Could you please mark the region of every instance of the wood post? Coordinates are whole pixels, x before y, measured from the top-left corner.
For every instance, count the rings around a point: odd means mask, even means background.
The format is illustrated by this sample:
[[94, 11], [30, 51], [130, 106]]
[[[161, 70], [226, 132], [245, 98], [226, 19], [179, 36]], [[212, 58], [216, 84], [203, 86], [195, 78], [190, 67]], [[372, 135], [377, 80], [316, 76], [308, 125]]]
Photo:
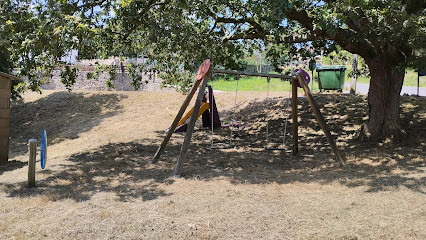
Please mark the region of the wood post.
[[35, 187], [35, 172], [36, 164], [37, 146], [37, 140], [35, 139], [29, 139], [29, 154], [28, 173], [28, 186], [31, 187]]
[[209, 73], [207, 73], [204, 77], [201, 83], [201, 85], [198, 91], [198, 96], [197, 96], [191, 117], [190, 121], [189, 121], [184, 140], [177, 163], [176, 167], [174, 171], [174, 175], [178, 177], [179, 176], [182, 169], [183, 162], [185, 161], [186, 157], [188, 151], [192, 136], [196, 121], [197, 121], [197, 117], [200, 110], [201, 104], [202, 99], [204, 95], [204, 91], [206, 87], [209, 77]]
[[293, 79], [292, 82], [292, 121], [293, 141], [293, 145], [292, 154], [297, 156], [298, 152], [298, 105], [298, 88], [297, 90], [298, 84], [296, 83], [298, 83], [297, 79]]
[[419, 87], [420, 77], [420, 68], [418, 71], [417, 87], [417, 96], [419, 96], [419, 89], [420, 85]]
[[[350, 86], [350, 94], [355, 94], [356, 92], [356, 88], [357, 76], [358, 75], [354, 74], [351, 79]], [[358, 56], [357, 54], [353, 54], [352, 71], [356, 71], [358, 67]]]
[[325, 136], [326, 136], [327, 140], [330, 145], [335, 156], [337, 161], [341, 164], [339, 165], [344, 165], [345, 161], [345, 158], [343, 157], [338, 149], [336, 144], [325, 122], [324, 118], [319, 109], [308, 86], [304, 80], [303, 76], [300, 72], [297, 76], [298, 81], [303, 88], [304, 91], [307, 99], [319, 124], [323, 131]]
[[11, 85], [11, 80], [5, 77], [0, 74], [0, 165], [8, 162], [9, 147], [10, 125], [10, 107]]
[[243, 71], [232, 70], [220, 69], [211, 69], [211, 72], [214, 73], [220, 73], [236, 75], [254, 76], [263, 77], [267, 77], [281, 79], [286, 79], [290, 80], [294, 78], [294, 77], [288, 75], [274, 74], [262, 73], [258, 73]]
[[196, 80], [189, 94], [188, 94], [175, 118], [166, 135], [151, 162], [152, 163], [156, 163], [158, 160], [160, 156], [164, 151], [167, 144], [175, 130], [179, 121], [180, 121], [183, 115], [194, 95], [199, 86], [201, 81], [197, 80]]

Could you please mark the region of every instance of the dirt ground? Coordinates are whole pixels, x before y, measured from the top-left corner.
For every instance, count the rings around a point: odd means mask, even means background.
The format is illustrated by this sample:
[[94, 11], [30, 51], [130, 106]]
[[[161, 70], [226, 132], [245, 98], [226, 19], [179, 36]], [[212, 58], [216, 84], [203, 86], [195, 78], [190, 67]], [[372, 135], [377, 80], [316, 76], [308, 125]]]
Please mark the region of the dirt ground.
[[[299, 97], [299, 155], [291, 155], [292, 123], [286, 93], [273, 93], [266, 100], [266, 93], [252, 92], [239, 92], [235, 102], [235, 93], [216, 92], [215, 96], [223, 124], [232, 120], [241, 121], [239, 129], [226, 128], [213, 130], [213, 146], [233, 146], [226, 149], [212, 149], [212, 133], [198, 122], [181, 178], [174, 177], [173, 172], [184, 136], [181, 132], [174, 134], [158, 164], [149, 164], [185, 97], [175, 92], [77, 92], [45, 91], [43, 95], [27, 93], [23, 101], [12, 103], [11, 124], [10, 163], [0, 166], [0, 239], [332, 239], [426, 239], [426, 97], [402, 97], [401, 119], [408, 135], [405, 143], [397, 144], [385, 142], [375, 144], [356, 140], [357, 133], [368, 117], [367, 97], [336, 94], [316, 94], [315, 98], [339, 147], [347, 158], [347, 165], [338, 167], [331, 150], [304, 97]], [[37, 162], [36, 188], [27, 188], [28, 159], [27, 144], [29, 138], [39, 138], [43, 128], [48, 132], [48, 147], [46, 167], [43, 171]], [[267, 124], [270, 135], [268, 147], [279, 147], [285, 150], [265, 150]], [[281, 144], [286, 131], [285, 146]]]

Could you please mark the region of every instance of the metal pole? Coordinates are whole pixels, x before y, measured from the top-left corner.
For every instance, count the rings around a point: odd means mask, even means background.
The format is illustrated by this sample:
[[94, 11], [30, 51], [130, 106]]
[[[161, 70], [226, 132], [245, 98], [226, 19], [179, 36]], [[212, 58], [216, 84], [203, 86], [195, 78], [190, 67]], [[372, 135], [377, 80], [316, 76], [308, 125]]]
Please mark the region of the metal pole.
[[29, 139], [29, 154], [28, 173], [28, 183], [29, 187], [35, 187], [35, 167], [36, 163], [37, 147], [37, 140], [35, 139]]
[[420, 70], [418, 70], [418, 77], [417, 90], [417, 96], [419, 96], [419, 88], [420, 74]]
[[[351, 79], [350, 86], [350, 94], [356, 94], [356, 88], [357, 76], [355, 73], [354, 75]], [[352, 71], [357, 71], [358, 63], [358, 56], [357, 54], [353, 54]]]

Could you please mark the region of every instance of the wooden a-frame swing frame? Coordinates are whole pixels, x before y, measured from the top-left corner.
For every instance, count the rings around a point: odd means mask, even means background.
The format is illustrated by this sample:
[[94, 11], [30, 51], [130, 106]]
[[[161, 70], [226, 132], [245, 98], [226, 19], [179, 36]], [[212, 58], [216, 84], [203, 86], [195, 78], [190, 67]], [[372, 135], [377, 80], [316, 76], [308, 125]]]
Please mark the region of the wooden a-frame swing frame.
[[293, 144], [292, 151], [293, 155], [298, 155], [298, 108], [297, 110], [298, 103], [297, 88], [299, 83], [301, 85], [310, 106], [335, 156], [336, 160], [340, 165], [344, 165], [345, 161], [345, 157], [340, 152], [320, 111], [310, 90], [301, 73], [294, 76], [248, 72], [222, 69], [210, 69], [210, 60], [206, 59], [200, 66], [197, 72], [196, 78], [192, 88], [188, 94], [168, 131], [151, 162], [156, 163], [159, 159], [178, 124], [198, 88], [198, 93], [184, 139], [176, 166], [174, 172], [174, 176], [180, 176], [183, 164], [186, 159], [187, 154], [192, 137], [193, 132], [201, 104], [204, 92], [211, 73], [220, 73], [237, 75], [256, 76], [274, 78], [278, 78], [287, 81], [291, 81], [292, 85], [292, 98]]

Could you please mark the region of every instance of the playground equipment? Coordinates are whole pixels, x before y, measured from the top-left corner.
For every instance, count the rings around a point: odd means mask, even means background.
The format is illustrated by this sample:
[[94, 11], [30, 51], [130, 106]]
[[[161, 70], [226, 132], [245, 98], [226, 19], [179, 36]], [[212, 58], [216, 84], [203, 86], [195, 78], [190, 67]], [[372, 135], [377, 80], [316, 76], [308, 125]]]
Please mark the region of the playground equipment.
[[[198, 112], [200, 108], [204, 90], [207, 84], [208, 76], [205, 78], [210, 68], [210, 60], [206, 59], [200, 66], [197, 71], [194, 84], [182, 105], [167, 133], [151, 162], [153, 163], [157, 162], [160, 156], [164, 151], [166, 146], [183, 115], [190, 102], [199, 86], [200, 86], [198, 95], [195, 104], [193, 108], [194, 110], [191, 118], [188, 124], [189, 132], [187, 129], [187, 133], [185, 136], [185, 140], [192, 137], [192, 131], [195, 125], [195, 121], [197, 120]], [[201, 82], [202, 84], [200, 87]]]
[[[209, 99], [206, 98], [205, 93], [203, 97], [203, 98], [199, 112], [197, 116], [197, 120], [201, 115], [202, 117], [203, 127], [213, 127], [211, 128], [220, 127], [221, 123], [217, 109], [213, 93], [213, 90], [211, 86], [207, 86], [208, 88], [208, 93]], [[192, 113], [194, 109], [193, 107], [178, 123], [176, 128], [173, 132], [185, 132], [187, 129], [188, 124], [191, 118]]]
[[[320, 126], [339, 164], [344, 165], [345, 159], [337, 147], [335, 142], [315, 101], [307, 83], [308, 80], [301, 71], [295, 72], [292, 76], [276, 74], [255, 73], [251, 72], [240, 71], [220, 69], [210, 69], [210, 60], [206, 59], [200, 66], [198, 69], [194, 84], [190, 92], [181, 107], [166, 135], [151, 162], [153, 163], [157, 162], [160, 156], [164, 151], [166, 146], [183, 115], [198, 87], [200, 88], [195, 102], [190, 120], [187, 126], [186, 134], [181, 149], [174, 173], [175, 176], [179, 176], [182, 171], [182, 166], [186, 158], [195, 125], [201, 106], [203, 96], [209, 77], [209, 72], [214, 73], [220, 73], [238, 75], [257, 76], [269, 78], [277, 78], [282, 80], [291, 82], [292, 88], [292, 96], [291, 103], [292, 107], [293, 135], [293, 144], [292, 151], [293, 155], [298, 154], [298, 125], [297, 92], [298, 84], [303, 88], [305, 95]], [[236, 91], [238, 91], [238, 86]]]
[[[185, 132], [187, 128], [187, 125], [189, 121], [193, 111], [193, 107], [179, 122], [177, 127], [174, 132]], [[206, 111], [210, 108], [210, 104], [205, 102], [203, 102], [200, 109], [197, 117], [198, 120], [201, 115], [204, 115], [205, 111]]]
[[[310, 78], [309, 73], [308, 73], [302, 69], [298, 69], [294, 70], [292, 74], [295, 75], [299, 74], [300, 73], [301, 73], [304, 80], [305, 80], [306, 84], [309, 84], [310, 80]], [[301, 83], [298, 83], [298, 87], [301, 88], [302, 88], [302, 87]]]
[[37, 148], [37, 139], [29, 139], [29, 154], [28, 175], [28, 183], [29, 187], [34, 187], [35, 185], [35, 173], [36, 159], [37, 151], [40, 151], [40, 160], [41, 168], [44, 169], [45, 167], [47, 152], [47, 135], [45, 130], [43, 130], [41, 135], [40, 146], [41, 147]]

